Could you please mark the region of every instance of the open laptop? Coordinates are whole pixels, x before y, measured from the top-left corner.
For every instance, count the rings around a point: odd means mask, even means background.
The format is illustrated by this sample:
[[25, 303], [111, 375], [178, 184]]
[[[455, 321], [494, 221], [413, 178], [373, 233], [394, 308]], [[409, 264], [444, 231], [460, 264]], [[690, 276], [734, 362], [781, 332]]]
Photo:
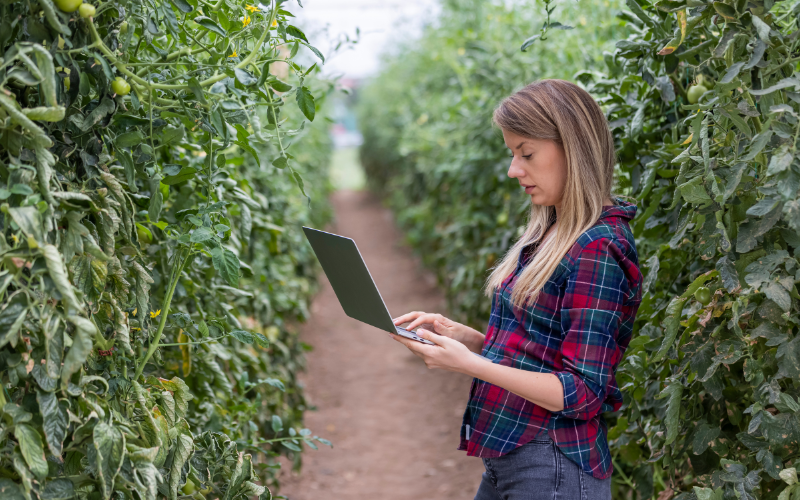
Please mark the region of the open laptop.
[[[385, 331], [405, 337], [425, 344], [437, 345], [418, 336], [415, 332], [396, 326], [354, 241], [350, 238], [303, 226], [303, 230], [313, 249], [345, 313], [350, 317]], [[476, 353], [472, 354], [489, 359]]]

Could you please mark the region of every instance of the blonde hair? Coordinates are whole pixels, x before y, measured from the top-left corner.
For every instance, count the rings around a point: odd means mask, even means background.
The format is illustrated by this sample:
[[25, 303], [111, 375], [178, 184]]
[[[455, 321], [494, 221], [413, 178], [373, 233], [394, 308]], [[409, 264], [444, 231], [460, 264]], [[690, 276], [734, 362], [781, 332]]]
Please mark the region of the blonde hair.
[[[594, 225], [601, 215], [604, 199], [612, 197], [613, 169], [617, 161], [612, 134], [603, 111], [587, 91], [570, 82], [557, 79], [542, 79], [529, 84], [503, 100], [493, 112], [493, 122], [502, 129], [527, 138], [553, 140], [565, 153], [567, 174], [557, 226], [552, 235], [542, 242], [514, 284], [510, 299], [514, 306], [521, 307], [533, 302], [562, 259], [582, 233]], [[485, 294], [490, 297], [508, 276], [515, 270], [520, 252], [527, 243], [539, 241], [547, 229], [556, 207], [532, 204], [529, 220], [525, 231], [499, 262], [494, 265], [485, 283]]]

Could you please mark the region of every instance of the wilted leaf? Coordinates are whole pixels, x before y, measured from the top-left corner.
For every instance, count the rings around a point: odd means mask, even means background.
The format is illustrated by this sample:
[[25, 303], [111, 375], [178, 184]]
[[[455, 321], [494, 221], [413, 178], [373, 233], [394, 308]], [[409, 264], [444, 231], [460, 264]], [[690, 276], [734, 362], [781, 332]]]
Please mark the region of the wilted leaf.
[[40, 435], [31, 425], [19, 423], [14, 426], [14, 433], [25, 461], [33, 474], [41, 481], [48, 475], [48, 468]]

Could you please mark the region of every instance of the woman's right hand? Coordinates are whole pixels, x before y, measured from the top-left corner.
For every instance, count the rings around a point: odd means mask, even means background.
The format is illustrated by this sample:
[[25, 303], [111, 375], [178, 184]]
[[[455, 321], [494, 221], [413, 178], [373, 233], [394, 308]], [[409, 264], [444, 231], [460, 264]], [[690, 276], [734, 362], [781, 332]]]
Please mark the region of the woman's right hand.
[[420, 311], [414, 311], [393, 319], [394, 325], [399, 326], [405, 323], [410, 323], [405, 329], [410, 331], [420, 327], [429, 331], [432, 324], [432, 332], [438, 334], [451, 338], [465, 345], [472, 351], [480, 354], [482, 350], [484, 339], [484, 335], [472, 328], [449, 319], [440, 314], [434, 313], [428, 313]]

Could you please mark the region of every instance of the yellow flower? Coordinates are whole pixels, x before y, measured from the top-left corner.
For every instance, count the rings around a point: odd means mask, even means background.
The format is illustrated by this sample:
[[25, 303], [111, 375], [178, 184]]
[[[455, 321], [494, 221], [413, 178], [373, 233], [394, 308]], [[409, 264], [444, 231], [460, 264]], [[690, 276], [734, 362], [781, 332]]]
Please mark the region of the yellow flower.
[[141, 328], [135, 327], [131, 327], [131, 331], [141, 331]]
[[271, 26], [272, 27], [276, 27], [278, 24], [277, 20], [273, 20]]
[[132, 315], [134, 316], [138, 316], [137, 315], [138, 308], [136, 308], [132, 311]]
[[251, 23], [251, 17], [246, 15], [245, 16], [243, 20], [242, 19], [243, 27], [245, 27]]
[[255, 12], [259, 10], [259, 8], [255, 6], [247, 4], [245, 8], [247, 10], [251, 12]]
[[234, 57], [238, 57], [238, 55], [235, 49], [234, 49], [232, 54], [228, 56], [230, 58]]
[[161, 312], [161, 310], [160, 309], [155, 312], [152, 312], [151, 310], [150, 315], [151, 319], [153, 319], [159, 316]]

